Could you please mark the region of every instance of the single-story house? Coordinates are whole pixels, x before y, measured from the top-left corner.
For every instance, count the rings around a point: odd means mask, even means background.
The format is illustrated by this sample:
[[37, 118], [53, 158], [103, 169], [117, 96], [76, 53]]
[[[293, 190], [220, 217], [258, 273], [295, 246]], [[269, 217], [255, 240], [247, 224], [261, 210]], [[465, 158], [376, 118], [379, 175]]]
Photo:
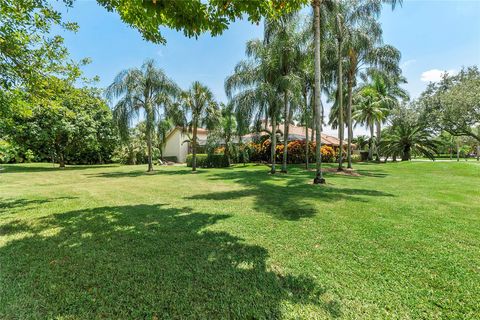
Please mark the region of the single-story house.
[[[180, 162], [182, 163], [186, 161], [186, 156], [192, 152], [190, 139], [192, 135], [185, 132], [180, 127], [176, 127], [170, 131], [166, 138], [165, 146], [163, 152], [163, 157], [169, 161]], [[205, 145], [207, 140], [208, 130], [201, 128], [197, 128], [197, 139], [199, 147], [197, 149], [197, 153], [201, 153], [204, 152], [203, 148]]]
[[[163, 157], [168, 160], [182, 163], [186, 161], [186, 157], [191, 151], [190, 134], [184, 133], [180, 127], [175, 127], [167, 136], [165, 146], [163, 152]], [[306, 128], [300, 126], [290, 125], [289, 130], [289, 135], [288, 140], [306, 140]], [[204, 148], [206, 144], [208, 134], [208, 130], [202, 128], [198, 128], [197, 131], [198, 142], [197, 153], [201, 153], [205, 152]], [[322, 138], [322, 144], [337, 147], [339, 146], [340, 140], [336, 137], [322, 133], [321, 140]], [[256, 135], [261, 137], [262, 133], [251, 133], [242, 137], [242, 142], [249, 142], [255, 139]], [[281, 131], [281, 136], [280, 141], [283, 141], [283, 126], [282, 124], [278, 127], [277, 132]], [[309, 130], [309, 139], [311, 136], [311, 130]], [[266, 128], [271, 132], [271, 127]]]

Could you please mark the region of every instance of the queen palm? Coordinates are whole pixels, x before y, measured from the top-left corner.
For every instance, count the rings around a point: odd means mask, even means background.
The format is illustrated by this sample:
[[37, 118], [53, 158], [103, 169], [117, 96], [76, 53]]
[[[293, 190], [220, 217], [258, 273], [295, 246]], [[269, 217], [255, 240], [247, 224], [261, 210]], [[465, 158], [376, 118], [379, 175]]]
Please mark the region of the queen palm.
[[189, 90], [182, 93], [182, 97], [183, 105], [186, 115], [190, 117], [190, 121], [186, 123], [186, 127], [185, 130], [192, 134], [191, 144], [192, 146], [192, 172], [196, 172], [196, 159], [198, 139], [197, 138], [197, 130], [199, 126], [205, 127], [211, 131], [218, 124], [219, 116], [219, 110], [217, 102], [214, 99], [213, 94], [210, 89], [199, 82], [195, 80]]
[[[278, 69], [278, 59], [271, 45], [271, 35], [268, 31], [268, 26], [266, 26], [264, 40], [251, 40], [247, 42], [246, 49], [247, 60], [240, 61], [236, 66], [233, 74], [226, 79], [225, 84], [225, 91], [234, 106], [237, 117], [242, 119], [241, 123], [250, 122], [260, 123], [264, 120], [270, 119], [271, 125], [274, 132], [276, 130], [282, 101], [277, 89]], [[273, 175], [276, 171], [275, 165], [276, 153], [276, 134], [271, 134], [271, 169], [270, 171]], [[264, 121], [265, 129], [267, 128], [267, 121]]]
[[179, 90], [176, 84], [164, 74], [163, 70], [156, 67], [154, 60], [146, 60], [140, 68], [135, 68], [124, 70], [117, 75], [112, 83], [106, 88], [106, 95], [109, 100], [118, 100], [113, 109], [113, 116], [123, 140], [128, 139], [129, 128], [132, 121], [143, 111], [145, 117], [146, 131], [146, 138], [148, 158], [148, 171], [153, 171], [152, 154], [152, 146], [156, 120], [159, 116], [169, 105], [172, 97], [178, 94]]

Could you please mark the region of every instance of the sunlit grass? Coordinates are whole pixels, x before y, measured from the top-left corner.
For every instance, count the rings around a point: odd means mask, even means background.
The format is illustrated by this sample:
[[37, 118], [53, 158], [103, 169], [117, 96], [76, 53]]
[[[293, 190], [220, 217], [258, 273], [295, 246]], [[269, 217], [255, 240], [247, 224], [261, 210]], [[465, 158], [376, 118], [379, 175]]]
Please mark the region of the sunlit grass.
[[5, 166], [0, 175], [0, 319], [38, 319], [51, 318], [74, 319], [110, 318], [154, 319], [183, 318], [291, 319], [356, 318], [458, 318], [472, 319], [480, 317], [480, 166], [474, 161], [464, 162], [357, 164], [358, 177], [326, 173], [326, 186], [312, 185], [313, 173], [292, 166], [288, 175], [269, 175], [267, 166], [260, 165], [238, 166], [226, 169], [203, 169], [193, 176], [186, 167], [157, 167], [153, 174], [145, 174], [146, 166], [116, 166], [72, 167], [62, 170], [43, 164]]

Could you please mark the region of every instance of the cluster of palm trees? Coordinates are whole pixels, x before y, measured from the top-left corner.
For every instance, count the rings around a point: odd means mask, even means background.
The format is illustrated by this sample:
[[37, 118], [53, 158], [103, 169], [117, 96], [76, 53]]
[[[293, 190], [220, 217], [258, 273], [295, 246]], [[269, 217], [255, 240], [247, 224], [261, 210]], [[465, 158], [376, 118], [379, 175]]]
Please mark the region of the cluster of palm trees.
[[[316, 170], [315, 183], [324, 183], [321, 168], [321, 134], [324, 118], [322, 94], [334, 101], [329, 122], [338, 128], [342, 151], [345, 132], [347, 128], [347, 167], [352, 168], [352, 152], [353, 126], [359, 122], [371, 130], [371, 149], [373, 153], [373, 130], [377, 127], [377, 144], [380, 139], [381, 126], [399, 98], [404, 98], [407, 94], [398, 86], [404, 81], [399, 67], [400, 53], [394, 47], [382, 44], [382, 31], [378, 19], [384, 0], [353, 1], [349, 0], [313, 0], [313, 17], [305, 17], [298, 13], [290, 13], [275, 19], [266, 19], [264, 23], [264, 38], [248, 41], [246, 45], [246, 59], [237, 64], [232, 75], [225, 80], [225, 90], [230, 100], [222, 111], [209, 88], [195, 81], [189, 90], [183, 91], [149, 60], [140, 67], [121, 72], [107, 89], [107, 97], [115, 101], [114, 118], [123, 137], [127, 138], [128, 127], [133, 118], [143, 110], [146, 124], [149, 171], [153, 170], [151, 146], [155, 131], [159, 137], [163, 137], [172, 125], [180, 125], [190, 133], [193, 150], [193, 170], [195, 170], [196, 139], [198, 127], [217, 128], [215, 132], [222, 132], [226, 144], [231, 143], [233, 135], [238, 137], [241, 144], [241, 136], [253, 129], [267, 131], [271, 126], [271, 174], [276, 173], [276, 163], [277, 127], [283, 122], [283, 137], [284, 149], [281, 171], [287, 173], [287, 165], [289, 124], [296, 120], [302, 123], [316, 140]], [[344, 155], [340, 153], [338, 170], [343, 170]], [[393, 4], [397, 1], [387, 1]]]
[[194, 82], [188, 90], [182, 90], [173, 80], [166, 76], [164, 71], [156, 66], [154, 60], [148, 60], [139, 68], [133, 68], [120, 72], [106, 90], [106, 95], [109, 100], [116, 102], [113, 111], [113, 117], [119, 129], [120, 136], [124, 141], [128, 141], [130, 137], [130, 126], [133, 120], [142, 115], [145, 121], [145, 136], [147, 145], [148, 165], [148, 171], [153, 171], [152, 149], [155, 133], [157, 136], [157, 140], [164, 144], [168, 132], [175, 126], [180, 126], [191, 136], [193, 159], [193, 171], [196, 171], [197, 127], [214, 128], [219, 120], [219, 107], [210, 89], [199, 82]]
[[[266, 131], [269, 123], [273, 129], [271, 135], [271, 173], [276, 173], [275, 160], [276, 130], [278, 123], [283, 122], [283, 135], [284, 151], [281, 172], [287, 172], [288, 136], [289, 125], [295, 118], [311, 131], [317, 142], [316, 157], [317, 158], [315, 183], [324, 183], [321, 171], [321, 135], [323, 120], [322, 93], [334, 101], [329, 123], [338, 129], [341, 144], [339, 150], [343, 150], [344, 131], [348, 129], [347, 152], [348, 168], [352, 167], [351, 155], [352, 151], [353, 125], [360, 123], [372, 129], [377, 126], [378, 141], [382, 124], [387, 117], [389, 112], [397, 103], [398, 98], [407, 98], [406, 94], [398, 85], [404, 82], [399, 66], [400, 52], [393, 47], [382, 43], [382, 30], [378, 18], [384, 1], [378, 0], [356, 1], [337, 1], [317, 0], [312, 2], [314, 11], [313, 17], [304, 17], [299, 13], [289, 14], [274, 20], [266, 19], [263, 39], [252, 40], [246, 43], [246, 59], [238, 63], [233, 74], [225, 80], [225, 90], [233, 105], [239, 122], [261, 123]], [[343, 170], [344, 155], [340, 152], [338, 169]], [[394, 5], [396, 1], [388, 1]], [[358, 83], [360, 78], [364, 83]]]

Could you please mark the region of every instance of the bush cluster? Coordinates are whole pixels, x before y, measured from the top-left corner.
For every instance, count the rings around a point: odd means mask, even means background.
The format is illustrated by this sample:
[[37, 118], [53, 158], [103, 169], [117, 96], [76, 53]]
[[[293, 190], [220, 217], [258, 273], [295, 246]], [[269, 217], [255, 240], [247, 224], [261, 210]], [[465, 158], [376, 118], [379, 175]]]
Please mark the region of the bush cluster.
[[[266, 140], [262, 143], [249, 142], [245, 146], [245, 153], [247, 153], [250, 161], [264, 161], [268, 162], [270, 159], [270, 154], [271, 140]], [[292, 164], [305, 163], [305, 156], [306, 142], [303, 140], [295, 140], [288, 143], [287, 161]], [[336, 162], [337, 152], [330, 146], [324, 145], [321, 147], [322, 159], [323, 162]], [[309, 162], [315, 162], [315, 156], [316, 142], [309, 142], [308, 149], [309, 147]], [[276, 160], [279, 162], [283, 160], [284, 144], [277, 144], [276, 149]]]
[[[228, 161], [224, 155], [222, 154], [197, 154], [196, 157], [196, 163], [197, 167], [208, 168], [215, 168], [228, 167], [229, 165]], [[186, 162], [188, 167], [192, 167], [193, 154], [189, 154], [188, 156], [187, 154]]]

